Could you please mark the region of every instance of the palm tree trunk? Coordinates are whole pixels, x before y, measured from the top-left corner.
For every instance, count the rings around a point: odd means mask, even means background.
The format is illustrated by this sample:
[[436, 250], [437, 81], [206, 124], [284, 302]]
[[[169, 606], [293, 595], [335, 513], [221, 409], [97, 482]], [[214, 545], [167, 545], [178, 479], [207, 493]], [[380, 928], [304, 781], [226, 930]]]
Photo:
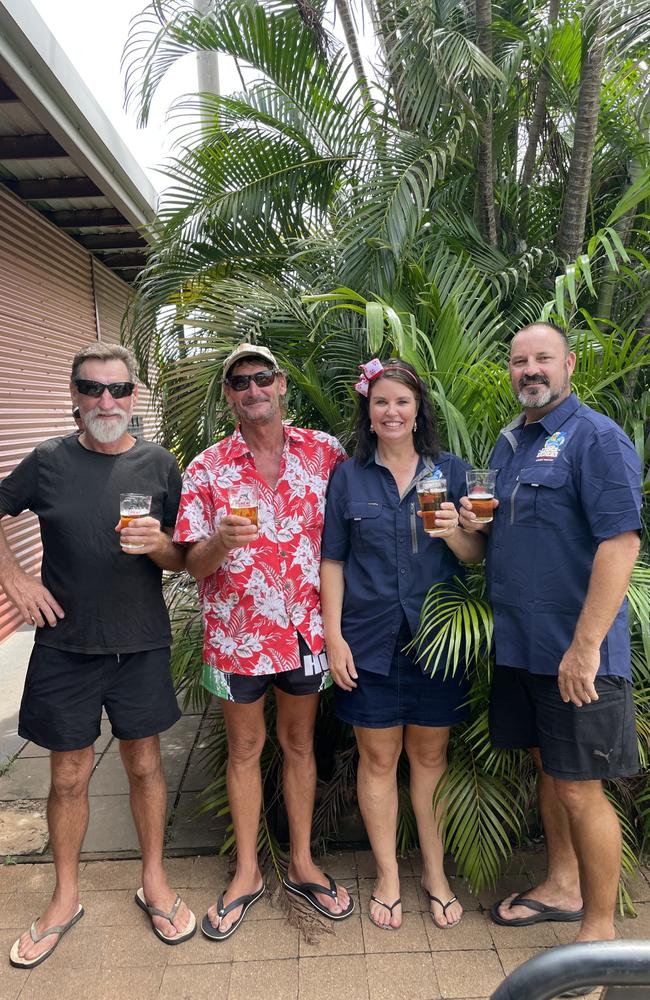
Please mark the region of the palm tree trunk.
[[379, 48], [386, 70], [388, 81], [395, 103], [398, 119], [402, 128], [409, 127], [403, 115], [400, 88], [400, 77], [399, 66], [393, 51], [393, 42], [395, 30], [394, 18], [389, 10], [390, 0], [364, 0], [373, 25], [373, 30], [378, 41]]
[[556, 246], [559, 256], [568, 261], [574, 260], [579, 254], [583, 245], [599, 110], [599, 103], [605, 54], [605, 42], [599, 35], [600, 15], [595, 26], [594, 37], [582, 63], [580, 84], [574, 131], [574, 140], [568, 174], [561, 220]]
[[[483, 118], [479, 121], [478, 186], [478, 220], [480, 231], [490, 246], [497, 247], [497, 237], [494, 192], [493, 131], [492, 96], [489, 90], [483, 94], [485, 111]], [[477, 39], [478, 46], [488, 58], [492, 59], [493, 51], [491, 29], [492, 17], [491, 0], [475, 0]]]
[[[546, 117], [546, 106], [550, 80], [546, 58], [544, 58], [536, 92], [527, 145], [520, 175], [519, 184], [521, 195], [519, 218], [519, 232], [522, 239], [526, 240], [528, 235], [528, 223], [530, 188], [533, 178], [539, 142]], [[549, 7], [548, 22], [551, 29], [557, 22], [559, 7], [559, 0], [550, 0]]]
[[335, 0], [335, 6], [341, 22], [345, 38], [357, 79], [363, 92], [364, 98], [368, 102], [371, 98], [369, 86], [358, 44], [355, 28], [349, 5], [347, 0]]

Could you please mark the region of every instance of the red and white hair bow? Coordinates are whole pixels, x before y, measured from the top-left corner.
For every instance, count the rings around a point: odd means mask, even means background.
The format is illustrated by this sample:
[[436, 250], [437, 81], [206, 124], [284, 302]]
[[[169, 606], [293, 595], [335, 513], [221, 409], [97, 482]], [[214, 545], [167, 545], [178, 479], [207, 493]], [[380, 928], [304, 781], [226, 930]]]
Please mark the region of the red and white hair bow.
[[374, 358], [364, 364], [358, 365], [362, 373], [360, 380], [354, 386], [355, 390], [360, 394], [367, 397], [368, 395], [370, 382], [380, 376], [385, 370], [383, 364], [378, 358]]

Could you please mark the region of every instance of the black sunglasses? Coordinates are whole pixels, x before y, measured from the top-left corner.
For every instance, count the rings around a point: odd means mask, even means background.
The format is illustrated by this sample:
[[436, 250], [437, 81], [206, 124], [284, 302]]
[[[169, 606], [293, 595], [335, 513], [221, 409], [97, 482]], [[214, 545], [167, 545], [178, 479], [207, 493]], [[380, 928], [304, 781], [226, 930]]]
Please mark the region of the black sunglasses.
[[84, 395], [96, 398], [100, 397], [107, 388], [111, 396], [115, 399], [132, 396], [135, 386], [134, 382], [127, 381], [115, 382], [108, 384], [93, 380], [78, 378], [74, 378], [73, 383], [79, 392]]
[[248, 389], [251, 381], [254, 381], [257, 387], [262, 388], [270, 386], [274, 383], [276, 376], [281, 373], [276, 370], [264, 370], [253, 374], [229, 376], [226, 380], [227, 384], [236, 392], [241, 392]]

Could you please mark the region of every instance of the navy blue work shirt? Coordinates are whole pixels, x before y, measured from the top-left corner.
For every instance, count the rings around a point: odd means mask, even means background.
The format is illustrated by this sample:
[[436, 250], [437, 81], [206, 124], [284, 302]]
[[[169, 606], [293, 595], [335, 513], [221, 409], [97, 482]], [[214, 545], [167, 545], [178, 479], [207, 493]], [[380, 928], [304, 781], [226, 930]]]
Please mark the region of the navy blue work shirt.
[[[587, 594], [595, 551], [601, 542], [626, 532], [640, 530], [641, 472], [640, 460], [629, 438], [614, 421], [583, 404], [572, 394], [539, 421], [524, 425], [524, 413], [502, 430], [490, 460], [490, 468], [497, 469], [496, 492], [500, 504], [495, 513], [487, 549], [488, 589], [494, 613], [494, 634], [498, 664], [523, 669], [536, 674], [557, 675], [560, 662], [570, 644]], [[627, 603], [625, 599], [601, 647], [599, 674], [631, 678]]]
[[373, 456], [363, 464], [353, 459], [338, 466], [332, 475], [327, 496], [321, 557], [344, 563], [345, 590], [342, 613], [342, 634], [350, 646], [356, 667], [374, 673], [388, 675], [398, 632], [405, 615], [412, 634], [416, 632], [424, 598], [433, 584], [464, 576], [463, 568], [444, 540], [426, 535], [421, 518], [417, 517], [418, 504], [415, 483], [425, 472], [438, 470], [447, 481], [448, 499], [458, 506], [459, 498], [466, 493], [465, 478], [466, 463], [450, 453], [441, 452], [436, 462], [420, 458], [414, 479], [401, 499], [393, 474]]

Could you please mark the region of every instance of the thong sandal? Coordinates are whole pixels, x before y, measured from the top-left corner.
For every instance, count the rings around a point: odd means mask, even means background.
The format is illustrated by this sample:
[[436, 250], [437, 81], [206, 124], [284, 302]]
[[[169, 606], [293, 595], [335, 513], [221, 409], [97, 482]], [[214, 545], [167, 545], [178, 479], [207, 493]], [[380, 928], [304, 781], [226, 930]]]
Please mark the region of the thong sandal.
[[56, 942], [44, 952], [32, 959], [20, 958], [18, 951], [20, 939], [15, 942], [10, 951], [10, 963], [13, 967], [30, 969], [37, 966], [49, 958], [58, 945], [64, 934], [81, 919], [85, 911], [80, 904], [75, 914], [67, 923], [49, 927], [42, 931], [37, 931], [37, 921], [33, 922], [29, 931], [32, 942], [37, 943], [53, 933], [58, 935]]
[[219, 897], [216, 904], [217, 914], [221, 918], [239, 906], [243, 906], [241, 914], [225, 932], [213, 926], [207, 914], [203, 918], [201, 925], [202, 934], [211, 940], [222, 941], [230, 937], [237, 929], [242, 922], [248, 909], [261, 898], [265, 890], [264, 884], [254, 893], [238, 897], [225, 906], [223, 892]]
[[316, 883], [293, 883], [287, 876], [283, 876], [282, 882], [287, 891], [303, 898], [318, 912], [329, 919], [336, 920], [343, 920], [350, 916], [354, 909], [354, 901], [350, 896], [348, 907], [340, 913], [334, 913], [321, 904], [316, 894], [323, 894], [337, 900], [337, 887], [333, 878], [325, 872], [325, 876], [329, 881], [329, 888]]
[[[451, 904], [457, 901], [457, 897], [454, 895], [445, 903], [440, 899], [425, 889], [430, 902], [438, 903], [442, 909], [443, 915], [446, 919], [446, 911]], [[431, 918], [434, 924], [438, 929], [447, 930], [457, 926], [463, 916], [453, 923], [440, 924], [435, 918], [434, 914], [430, 911]]]
[[[390, 914], [390, 918], [392, 918], [394, 908], [401, 903], [401, 898], [396, 899], [392, 904], [388, 904], [383, 901], [374, 895], [371, 894], [370, 899], [389, 911]], [[400, 929], [401, 925], [397, 926], [389, 924], [379, 924], [370, 913], [368, 915], [370, 920], [378, 929], [395, 931]]]
[[181, 896], [177, 895], [170, 911], [166, 912], [159, 908], [147, 904], [142, 887], [137, 890], [134, 898], [136, 903], [149, 917], [152, 929], [157, 938], [168, 945], [176, 945], [188, 940], [196, 933], [196, 918], [190, 909], [190, 919], [185, 930], [171, 937], [166, 935], [156, 927], [153, 921], [154, 915], [164, 918], [172, 925], [182, 902]]
[[533, 898], [527, 897], [522, 893], [512, 898], [508, 908], [518, 907], [525, 907], [533, 911], [533, 914], [527, 917], [518, 917], [510, 919], [504, 919], [499, 913], [499, 909], [505, 899], [497, 902], [490, 908], [490, 915], [493, 922], [503, 926], [521, 927], [549, 921], [558, 922], [571, 922], [583, 920], [584, 912], [583, 908], [573, 911], [563, 909], [545, 904]]

